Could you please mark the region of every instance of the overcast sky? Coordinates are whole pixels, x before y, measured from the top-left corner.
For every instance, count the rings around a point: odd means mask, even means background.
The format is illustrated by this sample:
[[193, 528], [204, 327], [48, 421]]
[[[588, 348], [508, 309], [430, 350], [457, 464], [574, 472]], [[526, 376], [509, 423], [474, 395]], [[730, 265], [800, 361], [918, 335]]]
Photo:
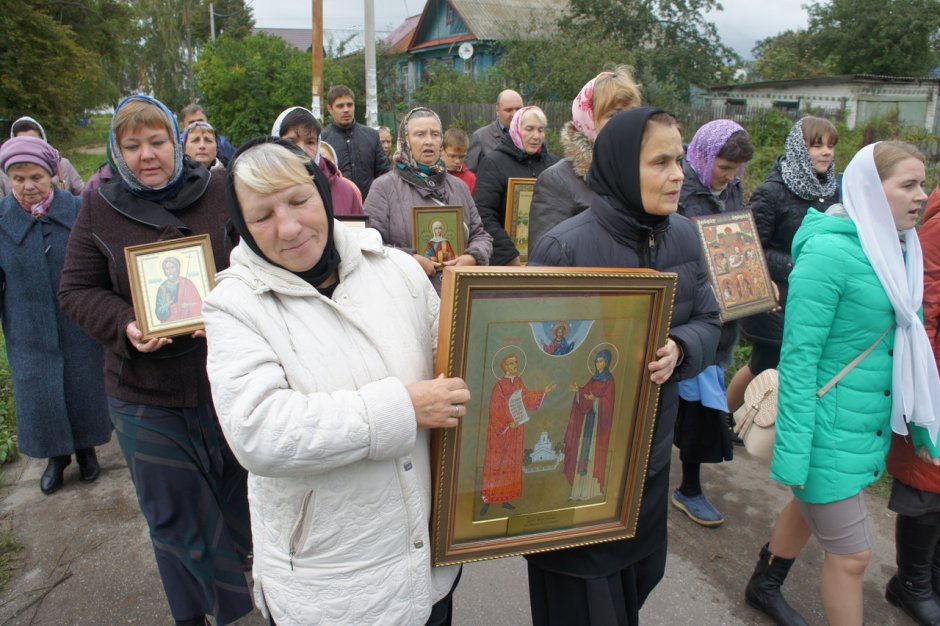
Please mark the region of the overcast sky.
[[[725, 10], [709, 14], [710, 19], [715, 23], [724, 42], [746, 58], [750, 58], [750, 52], [756, 41], [783, 31], [806, 26], [806, 14], [801, 5], [808, 0], [721, 0]], [[311, 23], [312, 0], [282, 0], [275, 2], [260, 0], [250, 0], [257, 27], [288, 28], [309, 27]], [[344, 31], [354, 32], [363, 28], [364, 0], [324, 0], [324, 26], [328, 36], [332, 34], [338, 40], [343, 38]], [[376, 30], [380, 36], [389, 32], [402, 23], [406, 17], [420, 13], [424, 6], [424, 0], [378, 0], [374, 2]]]

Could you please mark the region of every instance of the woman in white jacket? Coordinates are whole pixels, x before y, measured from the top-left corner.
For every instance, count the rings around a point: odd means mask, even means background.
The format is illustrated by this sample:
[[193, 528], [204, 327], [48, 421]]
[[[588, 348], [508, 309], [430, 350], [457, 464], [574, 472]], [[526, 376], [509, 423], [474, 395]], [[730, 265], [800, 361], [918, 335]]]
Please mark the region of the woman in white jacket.
[[213, 396], [225, 436], [240, 462], [248, 469], [257, 603], [275, 624], [439, 624], [448, 622], [457, 568], [431, 568], [428, 528], [431, 498], [428, 428], [456, 426], [471, 395], [462, 379], [433, 378], [432, 355], [436, 343], [439, 300], [419, 265], [407, 254], [384, 246], [375, 230], [353, 231], [333, 220], [327, 181], [318, 168], [290, 142], [268, 137], [249, 142], [232, 159], [228, 181], [229, 209], [242, 241], [203, 307], [209, 346], [208, 367]]

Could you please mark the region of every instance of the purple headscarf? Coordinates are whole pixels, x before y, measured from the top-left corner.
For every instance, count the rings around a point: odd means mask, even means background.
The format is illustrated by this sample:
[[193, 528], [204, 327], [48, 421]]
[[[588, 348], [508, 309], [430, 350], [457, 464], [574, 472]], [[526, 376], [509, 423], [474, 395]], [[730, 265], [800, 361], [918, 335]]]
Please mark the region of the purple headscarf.
[[46, 170], [50, 176], [55, 176], [58, 172], [60, 157], [58, 152], [44, 140], [29, 136], [20, 136], [9, 140], [0, 147], [0, 166], [5, 173], [13, 165], [24, 163], [36, 164]]
[[525, 115], [532, 110], [536, 110], [545, 115], [540, 108], [536, 106], [524, 106], [516, 111], [511, 121], [509, 129], [510, 138], [511, 138], [514, 145], [521, 150], [525, 151], [521, 131], [522, 121]]
[[[688, 147], [686, 159], [705, 187], [711, 190], [712, 172], [716, 158], [731, 136], [736, 132], [746, 130], [741, 126], [732, 120], [720, 119], [705, 124], [698, 129]], [[745, 166], [743, 163], [735, 176], [740, 176]]]

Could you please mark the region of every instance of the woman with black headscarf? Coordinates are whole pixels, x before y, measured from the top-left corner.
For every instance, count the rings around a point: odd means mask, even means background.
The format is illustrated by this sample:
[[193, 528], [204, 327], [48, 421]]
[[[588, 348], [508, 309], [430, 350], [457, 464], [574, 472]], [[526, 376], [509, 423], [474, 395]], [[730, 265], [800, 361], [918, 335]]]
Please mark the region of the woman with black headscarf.
[[228, 207], [242, 239], [204, 307], [209, 348], [208, 371], [223, 430], [237, 457], [249, 469], [257, 605], [276, 624], [447, 624], [458, 568], [431, 568], [428, 528], [431, 499], [429, 428], [455, 427], [471, 395], [460, 378], [433, 378], [433, 352], [437, 335], [439, 299], [424, 273], [408, 254], [384, 246], [376, 230], [355, 231], [334, 220], [327, 178], [300, 148], [286, 140], [266, 136], [244, 145], [232, 159], [228, 181]]
[[714, 361], [720, 330], [717, 303], [706, 280], [705, 265], [695, 228], [688, 219], [676, 214], [683, 177], [682, 163], [683, 149], [675, 118], [661, 110], [645, 107], [618, 113], [606, 124], [596, 140], [588, 184], [596, 194], [589, 209], [553, 228], [541, 238], [529, 255], [530, 265], [649, 268], [679, 274], [668, 342], [656, 352], [657, 360], [647, 365], [653, 382], [662, 385], [655, 431], [635, 538], [527, 556], [533, 620], [535, 624], [637, 624], [640, 608], [665, 571], [669, 469], [677, 402], [677, 380], [693, 377]]
[[225, 444], [211, 400], [206, 368], [206, 342], [203, 330], [184, 336], [144, 339], [136, 321], [124, 251], [125, 247], [208, 233], [216, 267], [225, 269], [236, 237], [224, 208], [224, 178], [184, 156], [174, 118], [161, 102], [145, 96], [129, 96], [118, 105], [111, 123], [110, 144], [117, 175], [85, 201], [69, 239], [59, 293], [60, 304], [85, 332], [105, 347], [105, 389], [111, 418], [136, 489], [141, 510], [147, 520], [159, 571], [176, 624], [203, 625], [210, 613], [218, 624], [232, 623], [253, 609], [243, 570], [251, 549], [248, 515], [246, 474]]

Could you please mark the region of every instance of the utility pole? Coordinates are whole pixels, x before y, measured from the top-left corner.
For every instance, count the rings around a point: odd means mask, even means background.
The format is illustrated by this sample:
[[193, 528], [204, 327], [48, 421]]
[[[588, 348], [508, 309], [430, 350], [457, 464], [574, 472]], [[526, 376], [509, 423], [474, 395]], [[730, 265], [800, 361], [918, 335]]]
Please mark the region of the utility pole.
[[366, 124], [371, 127], [378, 127], [377, 97], [376, 70], [375, 29], [374, 0], [365, 0], [365, 39], [366, 89]]
[[209, 14], [210, 26], [211, 40], [215, 42], [215, 32], [214, 9], [214, 3], [209, 2]]
[[323, 116], [321, 112], [321, 102], [323, 86], [323, 0], [312, 0], [312, 31], [311, 54], [312, 84], [312, 97], [311, 110], [315, 117], [322, 120]]

